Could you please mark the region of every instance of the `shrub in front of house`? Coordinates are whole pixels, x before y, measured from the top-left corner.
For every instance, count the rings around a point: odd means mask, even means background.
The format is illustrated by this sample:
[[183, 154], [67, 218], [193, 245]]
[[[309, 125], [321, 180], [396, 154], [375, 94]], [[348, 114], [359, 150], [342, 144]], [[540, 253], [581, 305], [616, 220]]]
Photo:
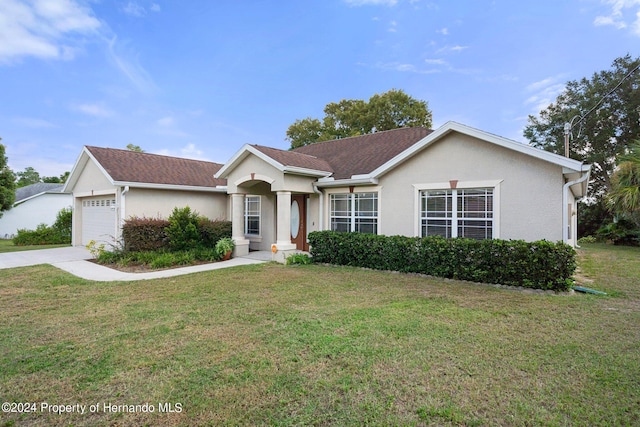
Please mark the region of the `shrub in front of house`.
[[198, 230], [201, 245], [206, 248], [213, 248], [220, 239], [225, 238], [232, 238], [232, 225], [231, 221], [219, 220], [211, 220], [205, 217], [200, 217], [198, 220]]
[[516, 240], [500, 240], [496, 239], [480, 240], [464, 239], [460, 238], [448, 239], [436, 236], [423, 238], [416, 238], [401, 236], [387, 236], [357, 233], [342, 233], [327, 231], [309, 233], [310, 251], [315, 262], [424, 274], [445, 278], [557, 291], [565, 291], [570, 289], [573, 283], [572, 278], [576, 267], [575, 252], [573, 248], [563, 243], [554, 243], [546, 241], [528, 242]]
[[167, 248], [167, 235], [164, 229], [169, 226], [169, 221], [159, 218], [133, 217], [125, 221], [122, 231], [123, 242], [125, 251], [154, 251], [160, 249]]
[[50, 226], [43, 223], [38, 225], [35, 230], [19, 229], [16, 236], [12, 239], [14, 244], [19, 246], [26, 245], [68, 244], [71, 244], [71, 235], [72, 209], [64, 208], [57, 213], [55, 222]]
[[170, 249], [175, 251], [188, 249], [200, 246], [200, 237], [198, 231], [199, 216], [197, 212], [191, 210], [189, 206], [182, 208], [175, 207], [169, 217], [169, 226], [165, 228]]
[[231, 240], [231, 221], [211, 220], [186, 207], [174, 209], [169, 219], [132, 217], [125, 221], [122, 232], [123, 240], [123, 249], [104, 253], [97, 257], [97, 262], [105, 264], [116, 264], [122, 267], [131, 266], [147, 266], [151, 268], [165, 268], [178, 265], [188, 265], [197, 262], [209, 262], [221, 260], [224, 254], [220, 254], [217, 248], [217, 243], [224, 239]]
[[169, 219], [138, 217], [133, 217], [126, 220], [123, 227], [122, 233], [125, 251], [156, 251], [162, 249], [175, 251], [198, 248], [214, 248], [216, 243], [222, 238], [231, 237], [231, 222], [222, 220], [211, 220], [196, 213], [187, 208], [175, 208], [172, 215]]

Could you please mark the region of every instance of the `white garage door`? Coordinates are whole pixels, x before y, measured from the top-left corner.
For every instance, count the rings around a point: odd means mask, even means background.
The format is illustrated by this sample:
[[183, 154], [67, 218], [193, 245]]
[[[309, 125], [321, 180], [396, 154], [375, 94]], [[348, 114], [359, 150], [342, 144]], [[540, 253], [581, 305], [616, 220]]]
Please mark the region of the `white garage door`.
[[92, 198], [83, 200], [82, 207], [82, 244], [87, 245], [90, 240], [94, 240], [98, 243], [113, 243], [116, 230], [116, 206], [115, 199], [111, 198]]

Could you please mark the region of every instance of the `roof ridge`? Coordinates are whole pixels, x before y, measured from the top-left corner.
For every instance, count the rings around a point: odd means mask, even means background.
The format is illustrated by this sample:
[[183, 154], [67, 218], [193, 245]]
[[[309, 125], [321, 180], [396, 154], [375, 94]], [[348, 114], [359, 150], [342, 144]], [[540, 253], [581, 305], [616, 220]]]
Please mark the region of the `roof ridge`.
[[417, 129], [424, 129], [428, 131], [432, 131], [434, 130], [423, 126], [405, 126], [407, 127], [402, 127], [369, 133], [347, 137], [341, 138], [336, 138], [328, 140], [320, 141], [294, 148], [292, 151], [312, 145], [321, 144], [339, 141], [345, 141], [351, 139], [360, 138], [375, 135], [379, 135], [384, 133], [388, 133], [402, 130]]
[[288, 150], [272, 147], [267, 146], [258, 144], [248, 144], [255, 147], [261, 147], [282, 152], [285, 153], [292, 153], [298, 155], [302, 155], [313, 158], [318, 159], [320, 158], [318, 157], [310, 154], [297, 152], [293, 150]]
[[131, 150], [119, 148], [104, 147], [85, 145], [87, 149], [95, 148], [101, 150], [107, 150], [124, 152], [133, 155], [143, 155], [159, 157], [190, 161], [207, 163], [219, 165], [223, 165], [221, 163], [205, 160], [195, 159], [184, 157], [154, 153], [133, 151]]

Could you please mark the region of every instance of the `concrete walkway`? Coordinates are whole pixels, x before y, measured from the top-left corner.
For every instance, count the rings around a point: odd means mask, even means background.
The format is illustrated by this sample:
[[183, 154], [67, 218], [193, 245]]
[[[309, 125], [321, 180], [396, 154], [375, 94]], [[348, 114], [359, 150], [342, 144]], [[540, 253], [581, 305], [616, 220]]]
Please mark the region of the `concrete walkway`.
[[20, 267], [41, 264], [50, 264], [60, 269], [82, 278], [94, 281], [134, 281], [169, 277], [242, 265], [258, 264], [270, 261], [271, 252], [254, 252], [245, 257], [234, 258], [226, 261], [141, 273], [129, 273], [116, 270], [88, 261], [92, 257], [85, 247], [66, 247], [61, 248], [5, 253], [0, 254], [0, 269]]

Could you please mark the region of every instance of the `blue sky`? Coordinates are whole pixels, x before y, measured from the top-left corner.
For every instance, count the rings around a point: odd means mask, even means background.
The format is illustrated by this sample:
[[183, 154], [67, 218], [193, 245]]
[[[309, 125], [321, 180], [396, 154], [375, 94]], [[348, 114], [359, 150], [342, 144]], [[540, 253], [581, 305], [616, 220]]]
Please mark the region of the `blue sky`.
[[609, 68], [615, 58], [625, 55], [640, 56], [640, 0], [541, 0], [525, 2], [509, 0], [280, 0], [276, 1], [240, 0], [0, 0], [0, 133], [12, 169], [18, 172], [31, 165], [43, 176], [59, 175], [71, 169], [84, 144], [124, 149], [130, 142], [150, 152], [225, 163], [245, 142], [288, 149], [285, 131], [297, 118], [322, 117], [325, 104], [343, 99], [365, 99], [394, 88], [427, 102], [433, 113], [434, 128], [452, 120], [525, 143], [522, 133], [528, 114], [535, 114], [552, 102], [568, 82]]

